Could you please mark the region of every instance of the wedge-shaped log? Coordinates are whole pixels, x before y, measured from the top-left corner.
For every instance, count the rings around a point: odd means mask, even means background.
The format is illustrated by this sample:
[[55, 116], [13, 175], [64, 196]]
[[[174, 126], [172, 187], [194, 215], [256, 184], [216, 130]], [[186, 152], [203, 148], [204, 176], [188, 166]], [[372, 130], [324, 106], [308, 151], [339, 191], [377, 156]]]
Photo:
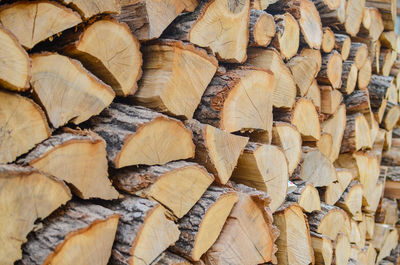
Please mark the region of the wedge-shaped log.
[[342, 57], [342, 60], [345, 61], [347, 60], [349, 55], [351, 44], [351, 39], [348, 35], [335, 33], [335, 42], [334, 49], [340, 53]]
[[393, 31], [395, 26], [396, 16], [397, 5], [396, 1], [387, 0], [381, 1], [377, 1], [367, 0], [366, 2], [366, 6], [369, 7], [374, 7], [378, 9], [382, 16], [383, 23], [384, 25], [384, 29], [387, 31]]
[[310, 48], [302, 48], [299, 54], [301, 56], [310, 57], [314, 59], [317, 63], [317, 70], [318, 72], [321, 68], [322, 64], [322, 59], [321, 50], [317, 50]]
[[334, 88], [339, 88], [341, 87], [342, 79], [341, 81], [342, 73], [342, 58], [340, 54], [336, 51], [335, 50], [331, 52], [322, 56], [322, 64], [321, 69], [318, 73], [317, 80], [321, 83], [325, 84], [330, 85]]
[[296, 84], [292, 75], [288, 67], [284, 63], [281, 57], [278, 52], [274, 49], [250, 48], [248, 50], [248, 59], [246, 63], [253, 66], [268, 69], [273, 72], [274, 76], [273, 106], [277, 108], [291, 108], [295, 102], [296, 94]]
[[356, 36], [359, 31], [362, 21], [364, 13], [365, 1], [366, 0], [348, 0], [346, 4], [346, 16], [344, 25], [347, 33], [352, 36]]
[[308, 213], [315, 211], [320, 211], [321, 209], [319, 196], [318, 191], [312, 184], [304, 182], [299, 181], [295, 181], [294, 184], [298, 187], [294, 191], [288, 194], [286, 198], [286, 201], [290, 201], [298, 203], [299, 205], [303, 210], [304, 211]]
[[347, 115], [346, 126], [341, 147], [341, 153], [354, 152], [363, 149], [368, 149], [372, 148], [372, 144], [370, 128], [368, 123], [365, 117], [360, 113], [353, 114]]
[[361, 213], [362, 203], [363, 189], [361, 184], [357, 181], [352, 181], [343, 193], [341, 197], [336, 204], [338, 206], [345, 210], [346, 212], [350, 213], [353, 219], [358, 221], [362, 221], [362, 211]]
[[134, 264], [149, 264], [159, 256], [164, 251], [178, 240], [180, 233], [176, 224], [165, 216], [165, 210], [160, 204], [146, 199], [135, 197], [127, 195], [124, 199], [116, 201], [104, 203], [104, 206], [110, 209], [115, 213], [120, 215], [120, 221], [118, 225], [117, 231], [110, 260], [110, 264], [119, 264], [123, 265]]
[[345, 190], [352, 180], [353, 176], [350, 170], [346, 169], [336, 169], [337, 179], [337, 181], [335, 181], [326, 187], [326, 189], [322, 192], [323, 194], [322, 200], [327, 204], [330, 205], [334, 205], [340, 198]]
[[360, 69], [358, 73], [357, 84], [358, 88], [362, 90], [367, 88], [371, 78], [372, 74], [372, 66], [371, 62], [369, 58], [367, 58], [364, 64]]
[[0, 164], [12, 162], [19, 156], [27, 152], [37, 144], [49, 137], [51, 134], [45, 114], [38, 105], [31, 100], [25, 97], [5, 91], [0, 91], [0, 129], [1, 133], [0, 142]]
[[385, 31], [380, 35], [379, 40], [381, 43], [381, 47], [383, 47], [388, 48], [393, 50], [397, 50], [397, 37], [395, 31]]
[[[335, 27], [340, 26], [340, 25], [345, 23], [346, 15], [346, 0], [333, 1], [329, 1], [328, 8], [325, 8], [326, 4], [321, 8], [320, 2], [323, 2], [319, 0], [316, 1], [313, 1], [318, 10], [320, 14], [321, 21], [324, 26], [331, 26]], [[336, 8], [338, 2], [339, 6], [337, 7]]]
[[179, 41], [162, 40], [147, 46], [143, 47], [144, 58], [143, 75], [139, 83], [139, 88], [133, 99], [142, 105], [176, 116], [182, 116], [187, 119], [191, 118], [199, 103], [203, 94], [215, 73], [219, 64], [214, 57], [209, 55], [205, 51], [190, 44], [185, 44]]
[[196, 204], [189, 212], [189, 213], [179, 220], [178, 225], [181, 232], [180, 238], [172, 248], [172, 250], [180, 254], [193, 261], [199, 261], [200, 257], [215, 243], [222, 229], [224, 224], [230, 213], [233, 207], [238, 200], [238, 195], [234, 190], [227, 188], [212, 186], [203, 194], [201, 199]]
[[377, 56], [375, 61], [374, 62], [374, 67], [373, 68], [376, 73], [385, 76], [389, 76], [391, 69], [395, 62], [397, 57], [397, 51], [389, 49], [382, 48], [380, 51], [379, 56]]
[[142, 107], [132, 106], [119, 103], [113, 103], [109, 108], [102, 112], [101, 116], [97, 116], [90, 120], [90, 124], [92, 129], [106, 140], [107, 146], [107, 153], [108, 159], [114, 167], [119, 168], [132, 165], [151, 165], [164, 164], [171, 161], [190, 158], [194, 157], [195, 148], [190, 130], [186, 129], [180, 121], [155, 112]]
[[151, 263], [151, 265], [193, 265], [189, 261], [169, 251], [164, 251], [156, 260]]
[[380, 36], [383, 32], [384, 28], [382, 17], [378, 10], [378, 9], [371, 7], [365, 7], [363, 13], [362, 25], [358, 34], [358, 36], [371, 39], [373, 41], [377, 41], [379, 38], [380, 40]]
[[268, 207], [270, 199], [266, 193], [258, 191], [241, 184], [233, 186], [238, 190], [238, 201], [233, 208], [217, 240], [214, 244], [207, 252], [204, 259], [207, 264], [214, 265], [222, 264], [243, 265], [259, 264], [271, 261], [276, 263], [275, 253], [277, 250], [275, 243], [279, 233], [276, 227], [272, 225], [272, 213]]
[[246, 50], [249, 39], [249, 31], [248, 27], [249, 23], [250, 0], [240, 1], [230, 0], [227, 2], [223, 0], [208, 0], [199, 2], [199, 5], [193, 13], [188, 14], [178, 17], [166, 32], [165, 37], [189, 41], [197, 46], [209, 48], [220, 60], [229, 62], [242, 63], [246, 60]]
[[315, 264], [332, 264], [333, 254], [333, 245], [331, 240], [327, 237], [317, 233], [310, 231], [311, 241], [312, 247], [314, 252], [315, 260]]
[[358, 70], [354, 62], [350, 61], [344, 61], [342, 65], [342, 69], [341, 84], [340, 91], [345, 94], [349, 95], [352, 94], [356, 87], [358, 78]]
[[321, 91], [319, 86], [316, 80], [314, 80], [310, 87], [308, 91], [305, 95], [305, 98], [310, 99], [311, 99], [317, 110], [317, 112], [320, 112], [321, 110]]
[[276, 15], [274, 17], [276, 28], [276, 33], [275, 37], [272, 42], [272, 46], [278, 50], [284, 59], [289, 59], [295, 55], [296, 55], [297, 51], [299, 47], [300, 35], [300, 29], [298, 24], [295, 18], [289, 13], [282, 14]]
[[267, 47], [271, 42], [276, 32], [276, 28], [273, 16], [269, 14], [264, 11], [259, 10], [251, 9], [250, 13], [249, 30], [249, 46], [256, 46]]
[[64, 4], [68, 4], [73, 8], [81, 15], [84, 20], [87, 20], [96, 15], [105, 14], [118, 14], [121, 12], [121, 8], [120, 1], [116, 0], [61, 0]]
[[66, 209], [62, 209], [58, 213], [44, 220], [42, 228], [31, 233], [28, 238], [28, 242], [23, 247], [23, 257], [17, 264], [21, 265], [42, 264], [60, 264], [64, 263], [73, 264], [93, 264], [104, 265], [108, 264], [118, 224], [119, 215], [101, 206], [92, 204], [85, 202], [72, 202], [67, 205]]
[[205, 167], [208, 171], [214, 175], [218, 183], [223, 184], [227, 183], [237, 163], [239, 156], [242, 152], [248, 141], [248, 138], [227, 133], [210, 125], [205, 125], [193, 119], [185, 122], [185, 126], [191, 130], [193, 134], [193, 140], [196, 147], [194, 160]]
[[340, 151], [344, 132], [346, 125], [346, 108], [344, 104], [343, 104], [341, 105], [340, 105], [335, 114], [334, 114], [328, 119], [321, 124], [322, 132], [329, 133], [332, 137], [332, 147], [330, 155], [328, 156], [329, 160], [333, 162], [334, 161], [338, 158]]
[[278, 227], [280, 234], [276, 242], [278, 249], [277, 255], [278, 263], [286, 265], [293, 264], [314, 264], [314, 257], [311, 243], [310, 232], [307, 220], [300, 207], [295, 203], [286, 202], [274, 215], [274, 224]]
[[36, 146], [28, 155], [17, 161], [20, 163], [31, 166], [41, 171], [58, 178], [71, 185], [71, 189], [73, 193], [83, 199], [96, 198], [100, 198], [106, 200], [117, 199], [119, 195], [117, 191], [113, 188], [108, 178], [108, 169], [106, 153], [106, 144], [104, 140], [95, 133], [88, 131], [73, 131], [69, 131], [53, 136]]
[[347, 234], [343, 233], [339, 233], [335, 242], [334, 247], [334, 257], [333, 264], [340, 265], [345, 265], [349, 263], [349, 261], [351, 253], [351, 246], [350, 242], [349, 237]]
[[284, 201], [287, 193], [288, 177], [288, 170], [287, 161], [284, 152], [276, 146], [271, 145], [259, 144], [250, 142], [245, 148], [244, 152], [239, 158], [237, 166], [233, 172], [232, 176], [232, 180], [268, 193], [271, 198], [270, 207], [273, 213]]
[[16, 37], [21, 45], [27, 49], [31, 49], [38, 43], [48, 38], [69, 28], [73, 27], [82, 22], [81, 18], [79, 14], [66, 7], [56, 3], [57, 2], [43, 1], [36, 1], [34, 2], [18, 2], [8, 5], [4, 5], [0, 10], [0, 21], [4, 27], [13, 33]]
[[321, 86], [321, 112], [325, 114], [329, 114], [331, 115], [335, 113], [339, 107], [342, 102], [343, 97], [341, 92], [337, 91], [339, 90], [334, 89], [333, 90], [331, 86]]
[[225, 72], [217, 72], [210, 84], [204, 93], [200, 104], [195, 113], [194, 117], [201, 122], [209, 124], [228, 132], [247, 131], [259, 130], [266, 131], [271, 135], [272, 125], [272, 105], [274, 86], [274, 76], [272, 72], [267, 70], [252, 68], [240, 68], [233, 70], [229, 70]]
[[102, 82], [89, 72], [76, 60], [54, 53], [42, 53], [32, 55], [32, 74], [31, 85], [35, 96], [44, 108], [53, 127], [58, 128], [70, 122], [78, 124], [87, 120], [92, 116], [99, 114], [105, 108], [110, 105], [115, 96], [114, 91], [107, 85]]
[[35, 223], [38, 218], [42, 219], [46, 217], [63, 204], [70, 200], [71, 194], [68, 188], [63, 182], [42, 173], [30, 167], [23, 167], [12, 164], [0, 166], [0, 184], [2, 188], [0, 192], [0, 207], [1, 211], [0, 218], [0, 223], [3, 227], [0, 233], [0, 242], [2, 246], [0, 253], [0, 264], [14, 264], [14, 262], [22, 257], [21, 245], [27, 241], [26, 237], [30, 231], [34, 229]]
[[380, 264], [379, 262], [384, 258], [388, 256], [390, 256], [391, 251], [397, 247], [399, 237], [397, 229], [390, 231], [388, 235], [386, 236], [383, 244], [381, 248], [377, 257], [376, 262]]
[[398, 212], [397, 204], [396, 200], [387, 198], [386, 197], [381, 200], [381, 201], [376, 212], [375, 217], [375, 222], [380, 223], [392, 225], [395, 225], [399, 219]]
[[[335, 36], [333, 31], [328, 27], [324, 27], [323, 30], [323, 36], [321, 46], [321, 50], [325, 53], [329, 53], [334, 49], [335, 43]], [[337, 1], [338, 3], [340, 2], [338, 1]]]
[[381, 126], [385, 129], [389, 131], [393, 130], [394, 126], [395, 127], [399, 120], [400, 116], [400, 106], [389, 101], [388, 101], [385, 106], [383, 115], [382, 120]]
[[29, 57], [26, 51], [22, 47], [17, 40], [13, 34], [12, 34], [2, 26], [0, 26], [0, 40], [2, 44], [0, 48], [0, 55], [3, 61], [0, 67], [0, 83], [3, 88], [14, 91], [25, 91], [29, 89], [29, 83], [31, 76], [31, 67]]
[[357, 42], [352, 42], [350, 48], [349, 55], [347, 59], [349, 61], [353, 61], [358, 69], [361, 69], [365, 62], [368, 57], [368, 48], [366, 44]]
[[318, 64], [314, 58], [307, 56], [296, 56], [291, 59], [287, 64], [292, 73], [294, 79], [299, 90], [299, 95], [304, 96], [308, 91], [319, 71]]

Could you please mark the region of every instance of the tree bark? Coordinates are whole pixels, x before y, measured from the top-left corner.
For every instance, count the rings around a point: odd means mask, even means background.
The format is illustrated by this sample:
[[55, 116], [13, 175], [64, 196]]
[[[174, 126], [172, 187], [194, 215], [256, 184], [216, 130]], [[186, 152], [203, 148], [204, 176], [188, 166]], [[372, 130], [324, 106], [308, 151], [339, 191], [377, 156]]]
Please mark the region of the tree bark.
[[249, 46], [267, 47], [271, 42], [276, 32], [276, 28], [273, 16], [264, 11], [259, 10], [251, 9], [250, 13], [249, 30]]

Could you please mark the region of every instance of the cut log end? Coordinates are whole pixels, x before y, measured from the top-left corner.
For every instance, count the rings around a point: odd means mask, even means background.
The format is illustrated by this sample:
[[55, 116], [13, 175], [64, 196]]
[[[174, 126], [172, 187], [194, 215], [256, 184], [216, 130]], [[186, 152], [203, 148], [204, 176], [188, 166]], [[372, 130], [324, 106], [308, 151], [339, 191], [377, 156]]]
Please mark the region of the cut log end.
[[121, 10], [120, 2], [116, 0], [106, 1], [108, 0], [91, 0], [87, 1], [83, 0], [63, 0], [64, 3], [70, 5], [74, 8], [79, 12], [83, 19], [87, 20], [96, 15], [103, 14], [118, 14], [122, 11]]
[[322, 51], [326, 53], [327, 53], [331, 52], [334, 48], [335, 44], [335, 37], [334, 33], [329, 27], [325, 27], [323, 30], [323, 36], [321, 46]]
[[252, 9], [250, 15], [250, 39], [249, 46], [256, 46], [267, 47], [270, 43], [275, 35], [276, 28], [273, 16], [265, 12]]
[[320, 125], [317, 112], [315, 107], [312, 101], [304, 98], [297, 101], [293, 111], [291, 123], [296, 126], [299, 132], [301, 133], [303, 140], [308, 140], [315, 141], [320, 138]]
[[272, 43], [273, 46], [280, 51], [281, 55], [286, 59], [290, 59], [292, 57], [296, 54], [299, 47], [300, 33], [300, 29], [298, 24], [295, 18], [289, 13], [286, 13], [282, 15], [277, 15], [274, 17], [276, 26], [276, 34], [275, 38]]
[[319, 49], [321, 48], [322, 38], [323, 40], [323, 34], [321, 21], [320, 16], [313, 2], [306, 0], [300, 0], [300, 16], [299, 23], [301, 31], [302, 32], [306, 42], [310, 48]]

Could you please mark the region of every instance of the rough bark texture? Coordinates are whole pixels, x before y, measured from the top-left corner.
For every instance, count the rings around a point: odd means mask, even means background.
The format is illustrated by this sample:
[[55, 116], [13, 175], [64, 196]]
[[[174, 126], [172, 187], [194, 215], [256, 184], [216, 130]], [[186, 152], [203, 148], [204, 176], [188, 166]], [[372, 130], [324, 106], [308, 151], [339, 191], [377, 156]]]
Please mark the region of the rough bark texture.
[[344, 98], [344, 102], [346, 106], [346, 114], [350, 114], [358, 112], [363, 113], [368, 113], [370, 110], [370, 106], [369, 91], [367, 90], [357, 90], [352, 93]]

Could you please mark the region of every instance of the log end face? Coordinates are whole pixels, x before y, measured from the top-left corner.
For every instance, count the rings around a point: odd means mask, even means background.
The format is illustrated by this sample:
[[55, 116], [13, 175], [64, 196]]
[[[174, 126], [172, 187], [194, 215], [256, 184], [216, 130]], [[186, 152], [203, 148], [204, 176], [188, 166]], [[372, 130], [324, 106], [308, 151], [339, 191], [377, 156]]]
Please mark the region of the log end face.
[[321, 135], [320, 132], [321, 131], [320, 126], [319, 117], [316, 109], [312, 101], [308, 99], [302, 98], [298, 100], [294, 108], [291, 121], [292, 124], [295, 125], [301, 134], [304, 140], [309, 140], [314, 141], [319, 140]]
[[306, 41], [310, 48], [319, 49], [321, 48], [321, 46], [323, 35], [322, 26], [320, 16], [313, 2], [306, 0], [300, 0], [300, 15], [299, 24], [302, 32]]

